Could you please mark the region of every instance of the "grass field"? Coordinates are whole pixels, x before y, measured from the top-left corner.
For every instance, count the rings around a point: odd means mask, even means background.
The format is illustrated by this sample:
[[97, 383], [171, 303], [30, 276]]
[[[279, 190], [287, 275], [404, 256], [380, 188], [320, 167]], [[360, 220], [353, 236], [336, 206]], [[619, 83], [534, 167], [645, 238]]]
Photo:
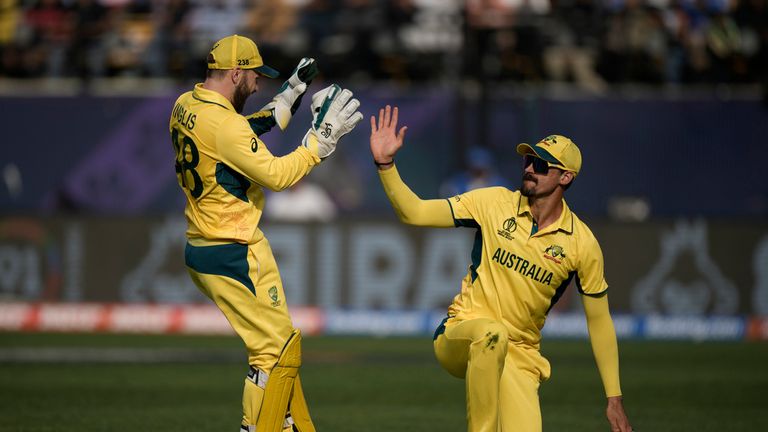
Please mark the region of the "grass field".
[[[227, 337], [7, 334], [0, 334], [0, 431], [236, 431], [239, 425], [241, 388], [245, 369], [239, 340]], [[430, 338], [362, 338], [314, 337], [305, 339], [302, 378], [316, 425], [320, 432], [368, 431], [464, 431], [465, 425], [463, 382], [442, 371], [433, 358]], [[621, 341], [622, 385], [625, 395], [625, 405], [637, 432], [675, 431], [768, 431], [768, 344]], [[603, 416], [604, 399], [588, 341], [546, 341], [542, 349], [553, 365], [553, 377], [541, 387], [541, 399], [545, 431], [609, 431]]]

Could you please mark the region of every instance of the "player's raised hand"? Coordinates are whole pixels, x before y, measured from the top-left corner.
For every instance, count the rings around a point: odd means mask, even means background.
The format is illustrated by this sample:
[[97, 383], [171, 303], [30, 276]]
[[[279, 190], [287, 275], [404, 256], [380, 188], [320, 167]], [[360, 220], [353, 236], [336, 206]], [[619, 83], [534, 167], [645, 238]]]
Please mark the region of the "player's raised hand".
[[352, 98], [353, 94], [350, 90], [342, 88], [335, 84], [331, 85], [313, 95], [311, 108], [313, 115], [313, 123], [302, 141], [303, 145], [322, 159], [326, 158], [335, 151], [338, 140], [353, 130], [356, 125], [364, 118], [358, 110], [360, 103], [357, 99]]
[[275, 121], [281, 130], [285, 130], [301, 103], [302, 98], [309, 85], [319, 72], [316, 62], [313, 58], [302, 58], [290, 77], [285, 81], [272, 101], [262, 108], [260, 111], [271, 111]]
[[371, 127], [370, 146], [374, 162], [380, 167], [384, 168], [391, 167], [394, 161], [394, 157], [397, 152], [403, 145], [405, 134], [408, 126], [404, 126], [397, 131], [398, 117], [398, 107], [391, 108], [388, 104], [385, 108], [381, 108], [379, 112], [378, 123], [375, 116], [371, 116]]

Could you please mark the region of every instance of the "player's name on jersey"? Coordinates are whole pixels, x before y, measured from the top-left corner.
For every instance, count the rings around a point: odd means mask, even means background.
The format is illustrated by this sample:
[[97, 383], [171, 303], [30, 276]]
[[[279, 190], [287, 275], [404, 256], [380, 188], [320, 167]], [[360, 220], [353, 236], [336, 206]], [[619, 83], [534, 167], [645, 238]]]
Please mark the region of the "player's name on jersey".
[[173, 107], [172, 116], [176, 118], [177, 122], [189, 130], [193, 130], [195, 126], [196, 114], [189, 112], [182, 104], [178, 103]]
[[548, 285], [551, 285], [553, 273], [535, 264], [531, 264], [528, 260], [498, 247], [493, 256], [492, 260], [503, 266], [518, 272], [522, 275], [530, 278], [537, 282]]

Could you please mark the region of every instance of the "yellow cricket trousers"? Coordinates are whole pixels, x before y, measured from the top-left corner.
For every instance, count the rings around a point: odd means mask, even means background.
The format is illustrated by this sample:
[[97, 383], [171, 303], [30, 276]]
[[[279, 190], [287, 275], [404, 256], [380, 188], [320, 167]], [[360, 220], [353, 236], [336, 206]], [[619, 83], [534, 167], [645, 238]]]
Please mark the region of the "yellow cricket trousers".
[[[268, 242], [265, 237], [258, 242], [250, 245], [236, 243], [208, 246], [194, 246], [188, 243], [185, 252], [185, 261], [192, 279], [201, 291], [215, 302], [246, 346], [249, 365], [268, 374], [275, 364], [281, 351], [293, 329], [278, 269]], [[252, 379], [246, 378], [243, 396], [243, 425], [255, 425], [263, 397], [263, 391]]]
[[438, 329], [434, 343], [435, 354], [441, 366], [453, 376], [465, 379], [468, 432], [540, 432], [542, 428], [538, 392], [540, 380], [549, 377], [549, 364], [537, 353], [509, 342], [507, 329], [500, 323], [486, 317], [460, 321], [454, 320], [445, 321]]

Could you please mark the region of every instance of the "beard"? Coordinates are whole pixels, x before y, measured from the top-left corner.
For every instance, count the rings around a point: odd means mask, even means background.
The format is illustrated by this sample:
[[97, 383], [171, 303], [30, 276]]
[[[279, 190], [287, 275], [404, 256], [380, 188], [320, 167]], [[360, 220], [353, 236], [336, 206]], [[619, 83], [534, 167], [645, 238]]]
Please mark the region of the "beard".
[[237, 113], [242, 113], [244, 108], [245, 103], [247, 99], [251, 93], [247, 88], [244, 82], [240, 82], [235, 88], [232, 104], [235, 109]]
[[[534, 196], [535, 192], [535, 188], [538, 182], [534, 176], [524, 172], [522, 180], [520, 191], [522, 195], [529, 198]], [[533, 186], [526, 186], [526, 180], [529, 180], [534, 183]]]

